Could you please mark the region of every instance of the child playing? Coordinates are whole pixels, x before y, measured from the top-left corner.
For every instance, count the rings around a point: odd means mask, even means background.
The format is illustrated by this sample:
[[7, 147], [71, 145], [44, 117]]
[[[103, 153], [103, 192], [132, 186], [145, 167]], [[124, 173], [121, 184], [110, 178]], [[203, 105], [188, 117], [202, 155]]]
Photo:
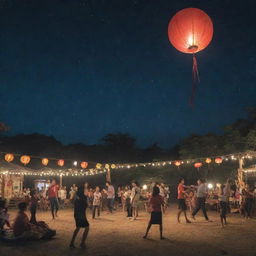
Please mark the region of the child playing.
[[92, 214], [93, 214], [92, 218], [95, 219], [96, 209], [97, 209], [98, 218], [100, 215], [100, 209], [102, 194], [101, 196], [100, 188], [97, 186], [95, 191], [93, 195], [93, 210]]

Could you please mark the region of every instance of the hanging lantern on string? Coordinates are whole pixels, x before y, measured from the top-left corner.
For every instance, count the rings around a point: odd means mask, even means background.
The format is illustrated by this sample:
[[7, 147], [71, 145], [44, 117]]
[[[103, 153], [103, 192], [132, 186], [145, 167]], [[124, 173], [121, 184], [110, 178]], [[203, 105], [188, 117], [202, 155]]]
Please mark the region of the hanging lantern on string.
[[215, 158], [215, 163], [220, 164], [224, 161], [223, 160], [222, 158]]
[[30, 156], [24, 155], [22, 156], [21, 156], [20, 160], [22, 164], [27, 165], [30, 161], [31, 160]]
[[116, 165], [115, 164], [111, 164], [111, 169], [115, 169], [116, 167]]
[[205, 162], [208, 164], [210, 164], [212, 161], [212, 159], [210, 158], [206, 158]]
[[61, 167], [63, 167], [65, 163], [66, 162], [62, 159], [58, 160], [57, 164]]
[[213, 35], [213, 25], [211, 20], [209, 16], [203, 11], [197, 8], [186, 8], [177, 12], [172, 18], [169, 23], [168, 30], [168, 36], [171, 43], [178, 51], [188, 54], [192, 54], [193, 56], [192, 76], [193, 80], [192, 94], [190, 99], [190, 103], [192, 106], [194, 102], [195, 92], [196, 86], [199, 81], [199, 76], [196, 57], [195, 56], [196, 53], [204, 49], [208, 46], [212, 39]]
[[105, 168], [108, 169], [110, 168], [110, 165], [109, 164], [105, 164]]
[[175, 161], [174, 165], [175, 163], [175, 166], [179, 167], [181, 164], [181, 162], [179, 161]]
[[42, 160], [42, 164], [45, 166], [47, 166], [49, 162], [49, 161], [47, 158], [43, 158]]
[[199, 169], [202, 165], [202, 163], [200, 162], [198, 162], [194, 164], [194, 167], [198, 169], [199, 172]]
[[99, 163], [96, 164], [96, 169], [101, 169], [102, 165]]
[[80, 168], [86, 169], [88, 166], [88, 162], [84, 162], [86, 161], [82, 162], [81, 162], [80, 166], [82, 167]]
[[10, 162], [12, 162], [14, 159], [14, 155], [9, 153], [7, 154], [5, 154], [5, 161]]

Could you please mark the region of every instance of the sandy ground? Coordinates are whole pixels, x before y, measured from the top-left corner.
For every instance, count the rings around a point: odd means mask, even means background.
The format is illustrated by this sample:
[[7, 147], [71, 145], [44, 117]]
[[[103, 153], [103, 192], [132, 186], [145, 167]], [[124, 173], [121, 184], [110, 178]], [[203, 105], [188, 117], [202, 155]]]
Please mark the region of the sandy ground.
[[175, 217], [176, 211], [176, 207], [171, 207], [164, 217], [164, 232], [165, 240], [159, 240], [159, 233], [158, 226], [153, 226], [147, 240], [142, 239], [148, 221], [149, 215], [142, 211], [138, 220], [134, 221], [127, 220], [123, 213], [119, 211], [111, 215], [104, 212], [100, 218], [95, 220], [91, 219], [90, 211], [88, 211], [88, 219], [90, 223], [90, 231], [87, 243], [87, 249], [85, 250], [79, 248], [71, 249], [68, 246], [74, 227], [74, 223], [72, 210], [60, 210], [59, 217], [56, 221], [51, 220], [49, 212], [39, 212], [37, 220], [44, 220], [53, 228], [57, 230], [57, 234], [56, 238], [50, 241], [41, 241], [31, 242], [24, 245], [8, 245], [4, 243], [0, 242], [0, 256], [37, 256], [92, 255], [106, 256], [115, 255], [131, 255], [135, 256], [148, 255], [178, 255], [182, 256], [189, 255], [233, 255], [256, 256], [256, 220], [250, 220], [246, 221], [237, 215], [229, 215], [228, 219], [229, 225], [223, 229], [220, 226], [218, 215], [216, 212], [209, 212], [209, 217], [214, 221], [210, 223], [206, 222], [199, 214], [196, 220], [191, 224], [178, 224]]

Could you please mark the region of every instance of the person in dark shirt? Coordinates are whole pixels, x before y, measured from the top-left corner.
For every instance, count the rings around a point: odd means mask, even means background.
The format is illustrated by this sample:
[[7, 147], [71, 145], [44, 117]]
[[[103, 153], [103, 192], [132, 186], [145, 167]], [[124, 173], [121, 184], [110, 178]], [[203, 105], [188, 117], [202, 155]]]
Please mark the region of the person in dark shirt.
[[31, 214], [30, 223], [35, 224], [37, 224], [36, 217], [36, 213], [38, 205], [38, 198], [36, 190], [35, 189], [30, 192], [31, 197], [30, 202], [30, 212]]
[[80, 230], [80, 228], [84, 228], [84, 232], [82, 238], [80, 246], [81, 248], [85, 248], [85, 242], [88, 235], [89, 229], [89, 225], [88, 221], [86, 217], [87, 199], [84, 192], [84, 187], [82, 186], [83, 187], [79, 187], [75, 197], [74, 206], [74, 216], [76, 224], [76, 228], [74, 231], [73, 236], [71, 240], [70, 245], [71, 248], [75, 248], [74, 242], [75, 242], [76, 237]]
[[152, 197], [150, 199], [149, 204], [151, 208], [151, 217], [147, 228], [146, 233], [143, 238], [146, 239], [148, 235], [148, 233], [152, 225], [156, 224], [159, 225], [160, 231], [160, 238], [161, 240], [164, 239], [163, 235], [162, 214], [162, 208], [164, 205], [164, 201], [163, 197], [159, 195], [160, 191], [159, 187], [155, 186], [153, 189]]

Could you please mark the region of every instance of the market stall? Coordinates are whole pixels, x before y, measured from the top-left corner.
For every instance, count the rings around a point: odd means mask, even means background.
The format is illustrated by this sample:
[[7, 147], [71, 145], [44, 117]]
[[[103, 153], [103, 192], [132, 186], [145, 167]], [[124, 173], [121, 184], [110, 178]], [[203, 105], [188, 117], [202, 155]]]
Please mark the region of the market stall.
[[22, 173], [25, 171], [31, 171], [31, 170], [25, 167], [21, 166], [11, 163], [9, 163], [3, 160], [0, 160], [0, 197], [3, 198], [9, 199], [17, 197], [21, 197], [22, 195], [23, 186], [24, 176]]

